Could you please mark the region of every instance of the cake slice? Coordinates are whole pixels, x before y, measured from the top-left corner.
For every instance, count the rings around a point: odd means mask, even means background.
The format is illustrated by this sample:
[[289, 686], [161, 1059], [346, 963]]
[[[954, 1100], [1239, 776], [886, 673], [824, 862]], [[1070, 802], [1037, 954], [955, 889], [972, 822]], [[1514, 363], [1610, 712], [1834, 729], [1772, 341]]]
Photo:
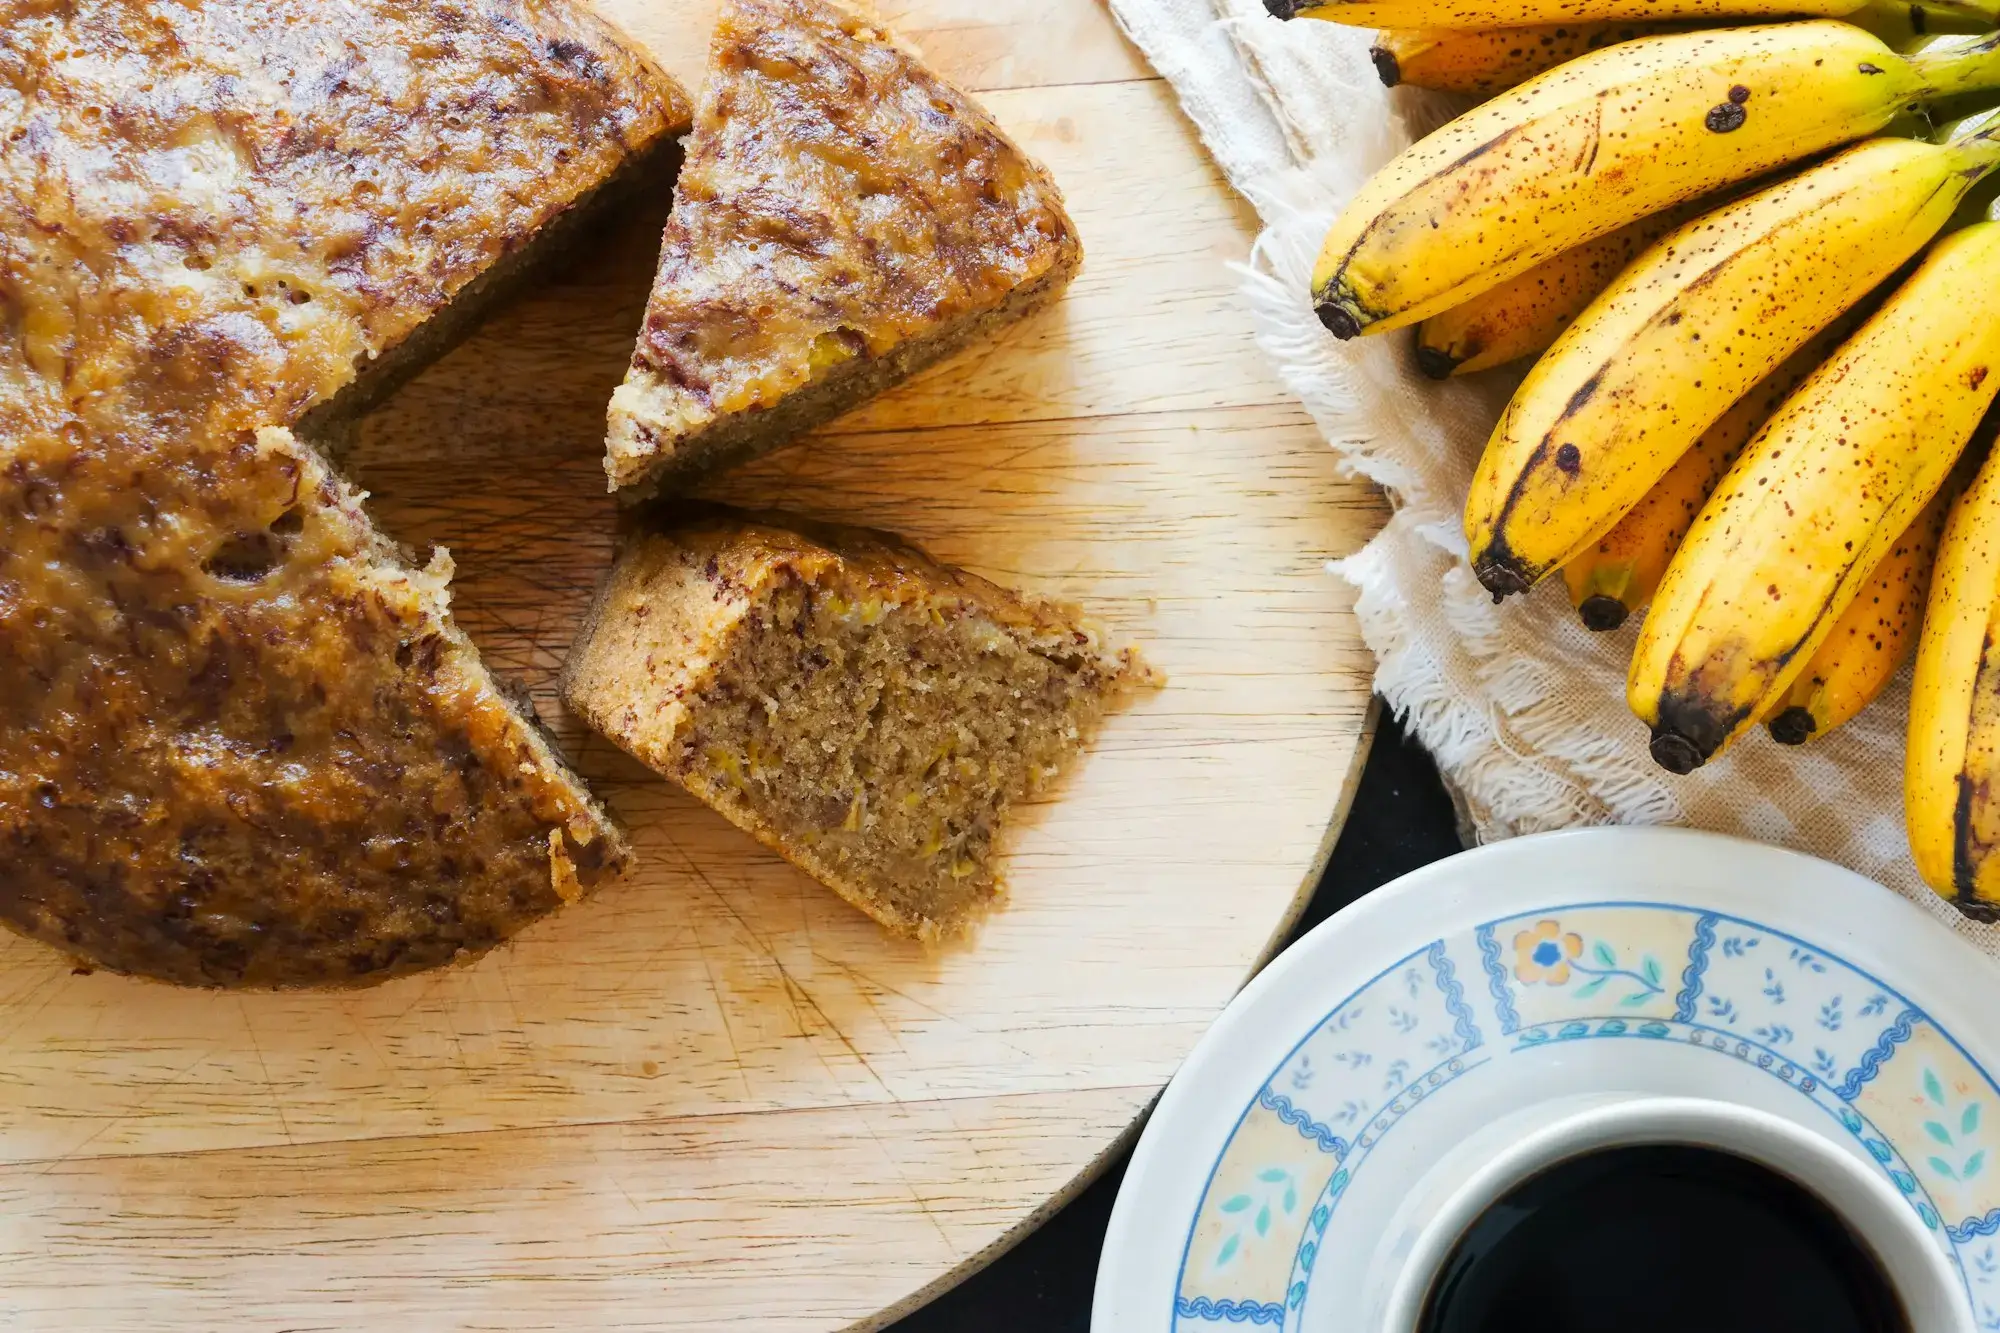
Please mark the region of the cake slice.
[[442, 332], [685, 124], [691, 108], [672, 82], [583, 7], [542, 0], [88, 0], [15, 9], [0, 48], [0, 116], [13, 128], [0, 155], [0, 205], [23, 224], [0, 229], [0, 920], [91, 965], [192, 985], [354, 985], [473, 956], [622, 867], [628, 852], [615, 826], [449, 621], [444, 555], [418, 566], [372, 528], [353, 490], [284, 425], [326, 419], [389, 374], [442, 348]]
[[1071, 608], [1026, 598], [944, 565], [884, 534], [701, 508], [648, 516], [629, 533], [568, 659], [564, 697], [592, 726], [898, 934], [933, 939], [961, 928], [997, 893], [994, 842], [1011, 805], [1048, 787], [1130, 686], [1153, 679], [1131, 650], [1115, 649]]
[[877, 26], [821, 0], [723, 0], [705, 86], [665, 232], [657, 277], [628, 374], [610, 403], [606, 466], [612, 488], [673, 489], [698, 472], [758, 455], [1035, 308], [1058, 293], [1078, 268], [1082, 253], [1056, 187], [971, 98], [939, 79]]

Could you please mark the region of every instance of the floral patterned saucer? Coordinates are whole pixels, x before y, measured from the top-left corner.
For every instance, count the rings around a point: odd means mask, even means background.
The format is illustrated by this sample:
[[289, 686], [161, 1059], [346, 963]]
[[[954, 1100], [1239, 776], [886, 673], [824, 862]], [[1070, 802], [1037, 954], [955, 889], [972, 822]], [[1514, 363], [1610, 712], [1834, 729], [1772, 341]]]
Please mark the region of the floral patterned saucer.
[[1163, 1096], [1128, 1170], [1099, 1269], [1093, 1329], [1191, 1333], [1231, 1326], [1346, 1333], [1392, 1217], [1442, 1154], [1500, 1118], [1553, 1099], [1609, 1092], [1704, 1098], [1772, 1113], [1825, 1136], [1890, 1181], [1945, 1256], [1975, 1327], [2000, 1330], [2000, 1085], [2000, 968], [1891, 891], [1818, 860], [1735, 839], [1675, 830], [1603, 828], [1526, 838], [1453, 857], [1383, 888], [1311, 932], [1253, 980], [1202, 1041]]

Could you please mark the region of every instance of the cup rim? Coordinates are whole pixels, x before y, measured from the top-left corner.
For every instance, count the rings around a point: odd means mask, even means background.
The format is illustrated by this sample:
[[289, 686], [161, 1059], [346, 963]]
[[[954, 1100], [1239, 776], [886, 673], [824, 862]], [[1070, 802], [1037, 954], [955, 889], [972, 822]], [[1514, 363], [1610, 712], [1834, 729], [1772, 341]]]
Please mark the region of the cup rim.
[[1385, 1333], [1415, 1333], [1428, 1296], [1452, 1250], [1471, 1225], [1508, 1191], [1555, 1166], [1595, 1152], [1635, 1146], [1686, 1145], [1723, 1151], [1773, 1170], [1809, 1191], [1841, 1219], [1873, 1255], [1918, 1333], [1974, 1333], [1973, 1319], [1947, 1260], [1914, 1212], [1887, 1182], [1835, 1142], [1795, 1122], [1760, 1109], [1703, 1097], [1665, 1097], [1636, 1094], [1550, 1108], [1556, 1115], [1475, 1164], [1456, 1185], [1448, 1185], [1430, 1217], [1422, 1223], [1390, 1286], [1382, 1327]]

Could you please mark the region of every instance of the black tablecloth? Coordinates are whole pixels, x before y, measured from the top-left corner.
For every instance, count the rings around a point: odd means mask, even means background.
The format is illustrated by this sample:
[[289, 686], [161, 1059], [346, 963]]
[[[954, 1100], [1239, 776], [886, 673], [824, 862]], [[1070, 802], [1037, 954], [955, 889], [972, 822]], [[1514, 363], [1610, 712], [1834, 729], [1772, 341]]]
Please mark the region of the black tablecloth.
[[[892, 1333], [1082, 1333], [1089, 1328], [1090, 1304], [1099, 1251], [1125, 1165], [1122, 1159], [1071, 1204], [1005, 1256], [923, 1309], [891, 1326]], [[1379, 885], [1459, 850], [1453, 808], [1430, 759], [1385, 712], [1347, 823], [1314, 896], [1295, 932], [1301, 933]]]

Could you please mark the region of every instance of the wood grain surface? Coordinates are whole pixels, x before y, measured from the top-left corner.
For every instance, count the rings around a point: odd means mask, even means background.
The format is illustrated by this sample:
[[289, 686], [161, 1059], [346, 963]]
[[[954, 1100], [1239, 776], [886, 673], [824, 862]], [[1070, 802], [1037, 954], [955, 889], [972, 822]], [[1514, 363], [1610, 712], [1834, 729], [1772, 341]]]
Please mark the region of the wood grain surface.
[[[52, 954], [8, 936], [0, 949], [0, 1328], [122, 1330], [837, 1328], [876, 1325], [989, 1256], [1088, 1178], [1290, 921], [1336, 832], [1368, 728], [1370, 662], [1327, 558], [1354, 550], [1384, 517], [1374, 492], [1349, 478], [1257, 350], [1227, 262], [1245, 256], [1255, 229], [1156, 80], [1093, 0], [890, 0], [883, 12], [1048, 164], [1067, 195], [1088, 252], [1082, 277], [1058, 306], [712, 488], [715, 495], [892, 528], [991, 578], [1080, 601], [1145, 647], [1171, 683], [1116, 719], [1074, 779], [1024, 817], [1008, 858], [1013, 897], [971, 942], [934, 953], [883, 937], [869, 922], [565, 716], [552, 683], [609, 544], [598, 443], [650, 280], [666, 189], [630, 207], [571, 268], [519, 299], [367, 421], [351, 466], [385, 528], [410, 544], [452, 549], [460, 619], [497, 669], [523, 679], [574, 759], [632, 828], [641, 864], [633, 875], [478, 963], [354, 994], [220, 996], [68, 971]], [[705, 0], [618, 0], [605, 6], [696, 87], [712, 12]]]

